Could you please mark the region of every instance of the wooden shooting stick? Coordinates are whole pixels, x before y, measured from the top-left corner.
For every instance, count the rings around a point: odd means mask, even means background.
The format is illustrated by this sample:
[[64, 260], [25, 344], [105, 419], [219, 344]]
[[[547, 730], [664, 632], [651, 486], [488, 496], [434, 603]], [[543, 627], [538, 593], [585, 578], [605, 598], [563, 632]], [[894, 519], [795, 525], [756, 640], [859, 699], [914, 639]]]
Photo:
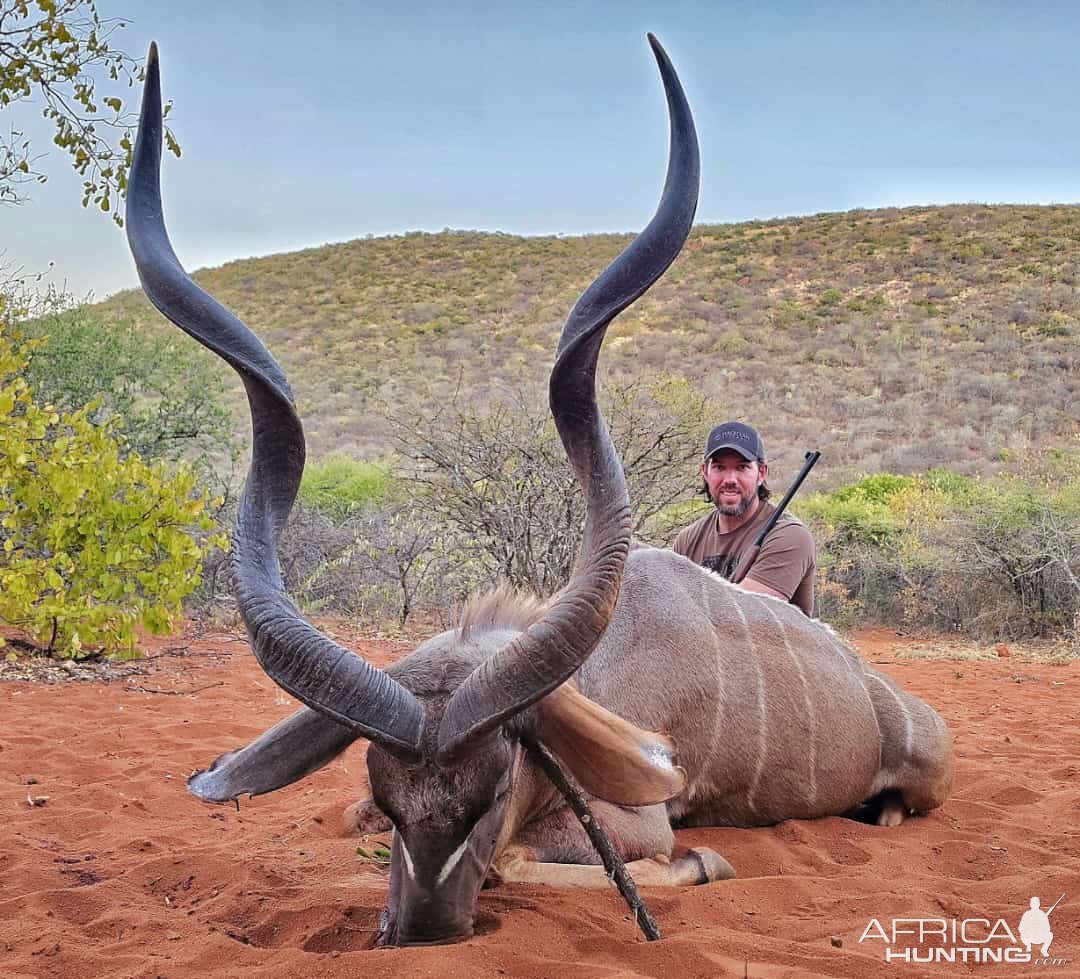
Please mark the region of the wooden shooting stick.
[[775, 525], [801, 484], [821, 455], [820, 451], [806, 452], [803, 467], [794, 481], [759, 534], [752, 548], [745, 554], [736, 571], [730, 580], [736, 584], [740, 583], [746, 576], [751, 566], [759, 553], [764, 541]]
[[[582, 825], [598, 853], [609, 877], [615, 884], [634, 915], [636, 921], [648, 941], [655, 941], [661, 938], [659, 928], [646, 907], [626, 866], [593, 813], [582, 790], [562, 768], [556, 758], [541, 744], [531, 739], [522, 739], [526, 749], [563, 796]], [[738, 583], [743, 579], [766, 538], [807, 475], [822, 454], [818, 451], [806, 452], [804, 465], [744, 559], [732, 581]]]
[[615, 884], [634, 915], [637, 923], [649, 942], [661, 939], [659, 928], [646, 907], [625, 864], [589, 807], [583, 791], [563, 769], [553, 755], [541, 744], [531, 739], [523, 739], [526, 749], [565, 798], [582, 825], [600, 856], [608, 876]]

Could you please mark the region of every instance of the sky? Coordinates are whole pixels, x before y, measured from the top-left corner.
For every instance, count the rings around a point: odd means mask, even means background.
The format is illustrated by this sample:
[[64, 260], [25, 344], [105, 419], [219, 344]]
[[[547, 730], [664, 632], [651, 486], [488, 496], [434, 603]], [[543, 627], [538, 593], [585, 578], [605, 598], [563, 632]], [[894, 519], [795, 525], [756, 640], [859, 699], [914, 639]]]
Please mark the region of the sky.
[[[176, 104], [169, 121], [184, 150], [181, 161], [166, 156], [163, 177], [166, 218], [176, 250], [188, 269], [374, 235], [460, 227], [532, 235], [638, 230], [657, 203], [666, 164], [667, 124], [662, 87], [644, 35], [656, 32], [680, 74], [696, 119], [702, 153], [701, 223], [718, 223], [861, 208], [966, 202], [1080, 202], [1080, 56], [1080, 4], [986, 2], [728, 2], [537, 0], [531, 2], [335, 0], [314, 3], [238, 0], [98, 0], [100, 14], [129, 20], [115, 42], [140, 58], [153, 38], [160, 47], [164, 95]], [[81, 209], [80, 181], [58, 150], [41, 162], [51, 179], [20, 207], [0, 207], [0, 259], [83, 297], [101, 298], [138, 283], [123, 235], [103, 213]], [[25, 104], [0, 112], [0, 126], [24, 129], [43, 152], [51, 139], [37, 107]]]

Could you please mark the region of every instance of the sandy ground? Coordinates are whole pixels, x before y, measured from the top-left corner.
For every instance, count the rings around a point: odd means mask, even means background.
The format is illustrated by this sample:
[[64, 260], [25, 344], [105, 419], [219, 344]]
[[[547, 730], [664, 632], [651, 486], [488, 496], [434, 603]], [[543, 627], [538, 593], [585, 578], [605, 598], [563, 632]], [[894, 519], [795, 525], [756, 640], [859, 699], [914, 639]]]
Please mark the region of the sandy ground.
[[[366, 949], [384, 901], [385, 871], [357, 855], [358, 840], [340, 835], [341, 810], [367, 792], [361, 745], [302, 783], [233, 808], [204, 805], [185, 792], [184, 778], [224, 750], [245, 742], [296, 707], [259, 670], [242, 640], [226, 635], [159, 641], [141, 673], [104, 679], [89, 666], [63, 672], [63, 683], [0, 682], [0, 977], [85, 977], [606, 976], [1080, 976], [1080, 660], [1064, 665], [1027, 662], [1018, 654], [977, 662], [905, 660], [918, 646], [886, 632], [856, 639], [865, 656], [936, 707], [954, 731], [959, 762], [955, 794], [940, 811], [888, 830], [836, 817], [759, 829], [694, 829], [679, 833], [681, 844], [712, 846], [734, 863], [739, 879], [696, 888], [643, 890], [664, 940], [648, 944], [637, 931], [616, 891], [555, 891], [536, 886], [504, 885], [482, 893], [476, 938], [460, 945], [415, 949]], [[1014, 934], [1033, 894], [1047, 907], [1065, 893], [1053, 916], [1052, 964], [887, 964], [880, 936], [859, 941], [872, 918], [889, 931], [895, 918], [1004, 919]], [[399, 656], [408, 645], [338, 636], [380, 664]], [[968, 925], [975, 939], [986, 938], [987, 924]]]

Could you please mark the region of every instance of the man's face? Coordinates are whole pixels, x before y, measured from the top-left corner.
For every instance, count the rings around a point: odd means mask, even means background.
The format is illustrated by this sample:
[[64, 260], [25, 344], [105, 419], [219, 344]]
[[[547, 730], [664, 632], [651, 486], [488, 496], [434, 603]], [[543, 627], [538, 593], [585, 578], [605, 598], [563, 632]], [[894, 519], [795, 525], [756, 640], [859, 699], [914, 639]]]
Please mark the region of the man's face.
[[708, 487], [710, 498], [722, 515], [733, 517], [741, 516], [750, 509], [757, 497], [757, 489], [766, 479], [768, 465], [752, 460], [748, 460], [734, 450], [723, 449], [716, 452], [701, 468], [702, 475]]

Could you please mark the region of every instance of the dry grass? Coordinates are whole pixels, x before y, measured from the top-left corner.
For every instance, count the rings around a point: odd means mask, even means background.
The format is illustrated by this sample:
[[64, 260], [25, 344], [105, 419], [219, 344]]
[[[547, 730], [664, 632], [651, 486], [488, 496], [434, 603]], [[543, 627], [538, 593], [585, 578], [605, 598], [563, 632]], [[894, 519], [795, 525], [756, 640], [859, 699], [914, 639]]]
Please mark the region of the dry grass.
[[1026, 640], [1018, 643], [978, 643], [964, 637], [934, 636], [913, 641], [896, 650], [895, 655], [898, 660], [953, 660], [963, 662], [975, 662], [979, 661], [996, 662], [1004, 659], [1017, 663], [1066, 664], [1080, 658], [1080, 642], [1063, 637], [1045, 641]]

